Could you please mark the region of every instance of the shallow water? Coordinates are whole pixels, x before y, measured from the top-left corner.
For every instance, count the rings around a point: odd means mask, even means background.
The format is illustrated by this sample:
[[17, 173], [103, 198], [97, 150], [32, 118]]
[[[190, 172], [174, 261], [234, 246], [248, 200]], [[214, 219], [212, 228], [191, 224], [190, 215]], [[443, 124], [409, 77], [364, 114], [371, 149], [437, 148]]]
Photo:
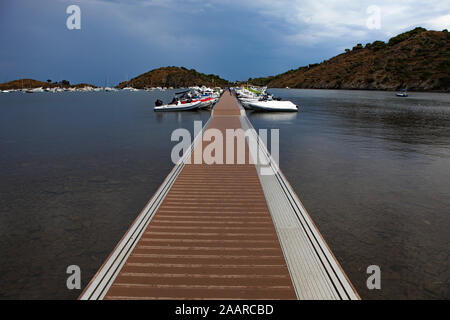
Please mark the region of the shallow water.
[[[411, 93], [409, 98], [398, 98], [387, 92], [317, 90], [273, 90], [274, 94], [292, 100], [302, 108], [298, 114], [249, 113], [249, 117], [256, 128], [280, 128], [280, 166], [300, 197], [349, 277], [363, 298], [449, 298], [450, 183], [450, 94]], [[152, 107], [158, 97], [168, 102], [172, 92], [148, 92], [0, 94], [0, 264], [0, 298], [35, 298], [70, 299], [79, 296], [80, 290], [69, 291], [66, 287], [66, 267], [73, 264], [80, 265], [82, 272], [82, 288], [86, 285], [173, 166], [170, 159], [172, 129], [183, 127], [192, 131], [194, 120], [207, 120], [210, 112], [154, 113]], [[367, 265], [380, 265], [382, 290], [369, 291], [365, 286]]]

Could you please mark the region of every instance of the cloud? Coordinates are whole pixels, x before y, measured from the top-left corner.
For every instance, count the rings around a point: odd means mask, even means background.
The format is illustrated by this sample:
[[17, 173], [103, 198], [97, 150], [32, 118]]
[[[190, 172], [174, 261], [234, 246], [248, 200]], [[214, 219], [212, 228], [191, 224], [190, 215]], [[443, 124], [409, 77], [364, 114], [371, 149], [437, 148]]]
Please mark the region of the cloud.
[[[261, 38], [269, 32], [278, 45], [309, 47], [323, 46], [328, 43], [337, 44], [341, 46], [361, 41], [370, 41], [375, 39], [386, 40], [390, 37], [418, 26], [442, 30], [449, 25], [450, 2], [438, 0], [399, 0], [394, 3], [392, 0], [364, 0], [360, 1], [346, 0], [230, 0], [112, 0], [82, 0], [81, 3], [96, 3], [108, 9], [109, 14], [114, 16], [131, 35], [148, 36], [149, 32], [153, 32], [151, 39], [163, 46], [168, 43], [178, 42], [182, 46], [188, 48], [201, 41], [210, 41], [209, 32], [197, 27], [212, 15], [228, 20], [232, 29], [238, 24], [245, 34], [249, 28], [261, 28]], [[372, 6], [378, 7], [380, 14], [380, 29], [369, 29], [366, 24], [371, 15], [367, 9]], [[246, 19], [239, 21], [232, 15], [239, 10], [252, 17], [256, 17], [257, 26], [248, 25]], [[218, 34], [225, 32], [213, 26]], [[270, 23], [272, 30], [266, 28]]]
[[430, 26], [430, 27], [438, 30], [449, 29], [450, 27], [450, 14], [445, 15], [441, 16], [428, 20], [426, 25]]
[[[249, 0], [243, 2], [247, 7], [264, 17], [272, 17], [280, 20], [280, 24], [287, 24], [289, 32], [283, 36], [286, 41], [300, 45], [313, 46], [332, 39], [336, 41], [347, 39], [354, 41], [358, 39], [367, 39], [384, 34], [386, 36], [394, 35], [420, 25], [426, 27], [441, 30], [449, 24], [450, 2], [438, 0], [399, 0], [394, 3], [390, 0], [373, 1], [325, 0], [320, 1], [314, 0], [281, 0], [273, 1], [265, 0], [259, 1]], [[367, 13], [367, 8], [374, 5], [380, 9], [381, 28], [377, 30], [368, 29], [366, 24], [370, 14]]]
[[[193, 68], [206, 73], [215, 73], [231, 80], [275, 74], [303, 65], [327, 59], [356, 44], [388, 39], [393, 36], [418, 26], [440, 30], [449, 27], [450, 2], [439, 0], [317, 0], [75, 0], [42, 0], [38, 2], [25, 0], [2, 0], [0, 4], [0, 23], [8, 32], [1, 33], [0, 61], [12, 67], [1, 68], [5, 75], [13, 79], [22, 76], [30, 71], [47, 79], [51, 72], [62, 74], [69, 79], [92, 80], [102, 85], [106, 74], [113, 80], [123, 80], [126, 74], [134, 75], [159, 66], [175, 65]], [[68, 31], [65, 25], [66, 14], [65, 8], [73, 3], [81, 6], [82, 20], [80, 32]], [[371, 13], [366, 9], [375, 4], [380, 11], [380, 29], [369, 29], [366, 22]], [[68, 61], [77, 61], [78, 68], [73, 64]]]

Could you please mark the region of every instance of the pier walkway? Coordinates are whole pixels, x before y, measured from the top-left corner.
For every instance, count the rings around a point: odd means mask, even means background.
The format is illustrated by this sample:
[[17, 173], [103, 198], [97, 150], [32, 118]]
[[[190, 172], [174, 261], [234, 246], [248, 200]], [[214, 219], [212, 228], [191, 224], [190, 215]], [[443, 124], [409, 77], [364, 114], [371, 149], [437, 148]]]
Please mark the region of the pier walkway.
[[[250, 157], [256, 157], [255, 151], [245, 145], [246, 156], [244, 164], [237, 164], [237, 145], [233, 151], [234, 164], [195, 164], [193, 155], [202, 153], [208, 143], [202, 142], [200, 134], [193, 143], [190, 151], [173, 169], [82, 293], [79, 299], [360, 299], [295, 193], [271, 157], [263, 143], [258, 144], [258, 152], [267, 158], [265, 169], [273, 170], [273, 174], [260, 175], [262, 165], [250, 163]], [[227, 129], [249, 129], [253, 128], [236, 98], [226, 91], [212, 111], [212, 116], [203, 129], [219, 129], [225, 138]], [[227, 151], [224, 142], [223, 152], [225, 160]]]

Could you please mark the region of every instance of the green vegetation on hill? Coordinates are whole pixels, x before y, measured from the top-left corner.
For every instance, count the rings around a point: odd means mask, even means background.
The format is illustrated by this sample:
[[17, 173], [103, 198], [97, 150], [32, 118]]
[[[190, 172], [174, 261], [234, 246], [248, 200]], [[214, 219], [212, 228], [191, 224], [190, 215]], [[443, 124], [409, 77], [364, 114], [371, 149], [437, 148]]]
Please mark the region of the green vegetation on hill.
[[450, 91], [450, 35], [447, 30], [440, 31], [429, 31], [419, 27], [391, 38], [388, 42], [376, 41], [365, 45], [359, 44], [343, 53], [319, 64], [312, 64], [274, 76], [247, 80], [250, 84], [274, 87], [308, 88], [347, 89], [363, 89], [396, 90], [402, 88], [406, 88], [410, 90], [431, 90]]
[[216, 75], [212, 74], [206, 74], [200, 73], [193, 69], [189, 70], [183, 67], [176, 67], [172, 66], [170, 67], [164, 67], [152, 70], [136, 77], [128, 81], [121, 82], [117, 87], [121, 88], [129, 86], [134, 88], [159, 87], [172, 87], [176, 88], [194, 86], [216, 86], [223, 87], [228, 85], [228, 81], [223, 79]]

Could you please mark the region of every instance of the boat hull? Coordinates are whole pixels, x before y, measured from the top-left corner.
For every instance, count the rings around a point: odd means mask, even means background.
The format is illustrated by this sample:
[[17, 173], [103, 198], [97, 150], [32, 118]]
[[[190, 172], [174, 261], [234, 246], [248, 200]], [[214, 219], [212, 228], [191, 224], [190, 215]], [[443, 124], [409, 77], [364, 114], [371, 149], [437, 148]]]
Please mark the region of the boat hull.
[[175, 105], [168, 105], [156, 106], [154, 107], [154, 111], [162, 112], [179, 111], [194, 110], [198, 108], [201, 103], [200, 101], [196, 101], [196, 102], [189, 103], [185, 103], [183, 104], [179, 103]]
[[199, 107], [200, 109], [204, 109], [208, 108], [213, 105], [213, 102], [216, 101], [212, 98], [207, 98], [209, 99], [203, 99], [199, 101], [201, 102]]
[[248, 101], [250, 102], [245, 102], [244, 105], [248, 108], [254, 110], [262, 111], [283, 112], [297, 112], [298, 110], [298, 106], [289, 101], [256, 101], [258, 102]]

